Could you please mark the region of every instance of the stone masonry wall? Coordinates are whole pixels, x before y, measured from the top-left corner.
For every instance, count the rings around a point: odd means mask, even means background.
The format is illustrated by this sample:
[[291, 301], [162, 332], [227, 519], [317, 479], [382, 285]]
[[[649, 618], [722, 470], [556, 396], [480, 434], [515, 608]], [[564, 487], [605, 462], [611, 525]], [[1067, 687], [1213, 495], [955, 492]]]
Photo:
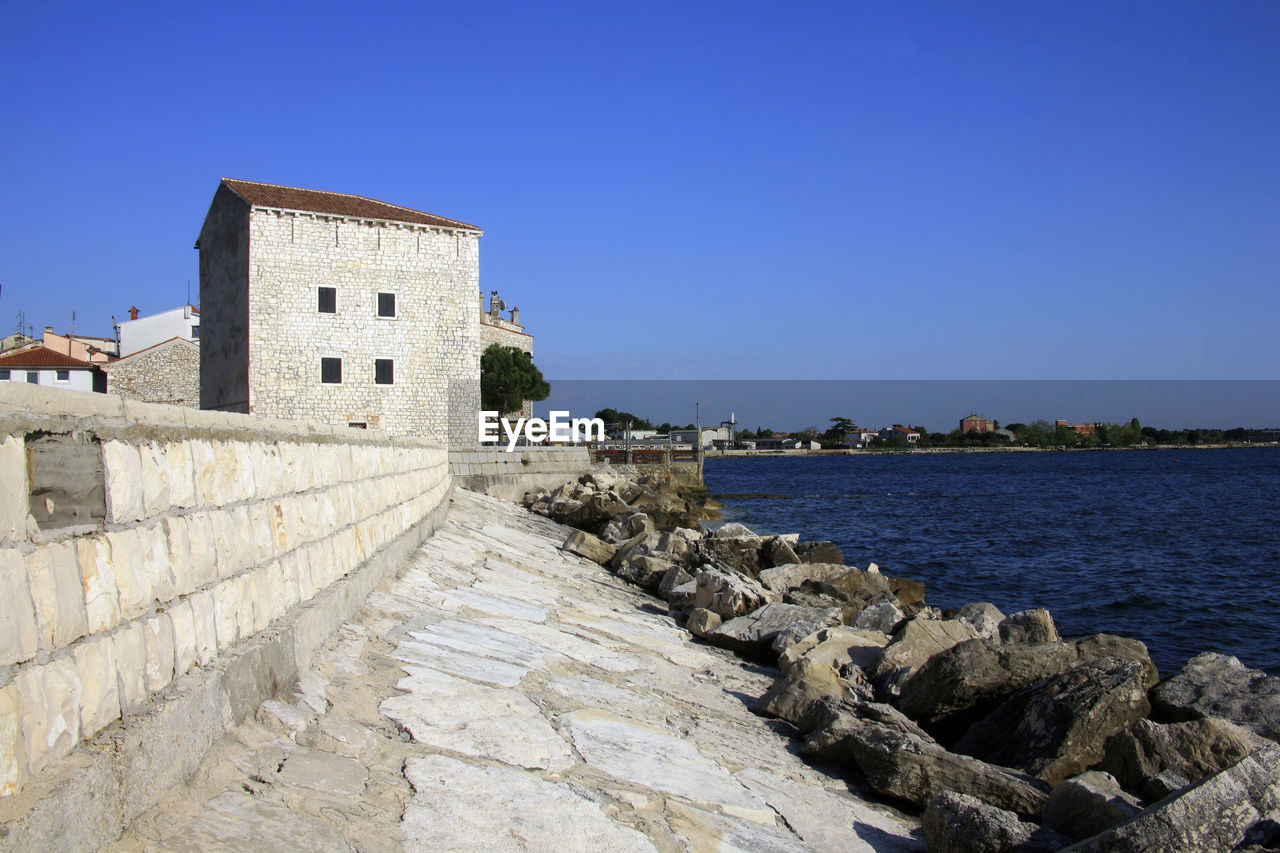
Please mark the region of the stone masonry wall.
[[[358, 605], [375, 580], [359, 574], [388, 551], [416, 546], [427, 532], [423, 524], [443, 511], [451, 484], [446, 450], [424, 440], [323, 425], [137, 403], [119, 397], [4, 383], [0, 390], [0, 793], [7, 797], [38, 784], [87, 739], [121, 742], [121, 721], [176, 701], [175, 696], [200, 694], [176, 719], [174, 740], [193, 739], [199, 722], [187, 719], [284, 686], [290, 670], [337, 625], [329, 622]], [[122, 755], [123, 767], [102, 777], [136, 774], [139, 786], [161, 787], [180, 770], [172, 757], [157, 757], [152, 768], [138, 755]], [[106, 798], [80, 810], [107, 809], [114, 794], [88, 789], [81, 796]], [[141, 754], [168, 748], [153, 734], [138, 741]], [[110, 748], [77, 752], [81, 764], [99, 760]], [[0, 798], [1, 837], [10, 833], [10, 816]], [[145, 800], [134, 792], [120, 810]], [[255, 663], [246, 647], [274, 664]], [[104, 825], [121, 817], [104, 812]]]
[[520, 500], [527, 491], [543, 488], [552, 488], [573, 480], [588, 470], [592, 463], [590, 451], [586, 446], [553, 446], [549, 447], [517, 447], [511, 452], [499, 449], [462, 449], [449, 451], [449, 461], [455, 484], [460, 487], [509, 500]]
[[[475, 418], [479, 408], [479, 361], [480, 351], [478, 233], [254, 208], [250, 215], [249, 301], [249, 380], [251, 413], [284, 418], [319, 418], [334, 424], [360, 423], [395, 434], [420, 436], [457, 445], [475, 443]], [[321, 358], [342, 358], [342, 383], [321, 384]], [[323, 286], [337, 289], [337, 313], [317, 312], [317, 289]], [[374, 383], [375, 359], [394, 360], [394, 385]], [[379, 292], [395, 293], [396, 317], [377, 317]]]
[[185, 341], [174, 341], [136, 354], [126, 359], [104, 365], [108, 378], [107, 392], [146, 402], [168, 404], [200, 408], [200, 356], [198, 346]]

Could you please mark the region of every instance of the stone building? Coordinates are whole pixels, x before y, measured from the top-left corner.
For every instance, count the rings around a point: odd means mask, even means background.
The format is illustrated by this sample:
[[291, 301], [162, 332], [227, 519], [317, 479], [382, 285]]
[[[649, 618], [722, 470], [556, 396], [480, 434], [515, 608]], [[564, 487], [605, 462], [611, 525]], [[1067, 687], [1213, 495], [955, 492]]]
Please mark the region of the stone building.
[[[513, 306], [510, 311], [509, 318], [503, 318], [500, 313], [506, 309], [505, 302], [501, 300], [496, 290], [491, 292], [489, 310], [481, 313], [481, 353], [491, 345], [512, 346], [533, 356], [533, 336], [525, 331], [521, 324], [518, 306]], [[506, 416], [533, 417], [533, 401], [526, 399], [518, 413], [502, 413]]]
[[420, 435], [457, 446], [476, 443], [479, 403], [479, 358], [482, 347], [478, 262], [479, 227], [359, 196], [228, 179], [221, 180], [198, 238], [201, 304], [201, 408], [368, 427], [406, 435]]
[[198, 408], [200, 399], [199, 366], [199, 345], [182, 337], [174, 337], [168, 340], [100, 366], [107, 375], [107, 392], [146, 402], [170, 404]]

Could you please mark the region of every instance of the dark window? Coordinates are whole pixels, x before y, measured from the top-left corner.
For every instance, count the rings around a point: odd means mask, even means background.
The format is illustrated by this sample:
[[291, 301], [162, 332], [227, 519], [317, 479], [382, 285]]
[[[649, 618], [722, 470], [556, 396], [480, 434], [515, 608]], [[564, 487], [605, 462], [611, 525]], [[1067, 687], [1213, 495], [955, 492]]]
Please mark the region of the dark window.
[[321, 382], [327, 384], [340, 384], [342, 380], [342, 364], [340, 358], [321, 358]]
[[193, 325], [191, 328], [191, 332], [190, 337], [194, 339], [199, 339], [200, 335], [200, 329], [199, 325]]
[[336, 288], [332, 287], [318, 287], [318, 312], [323, 313], [336, 313]]
[[10, 369], [0, 369], [0, 380], [9, 380], [11, 377], [11, 373]]
[[351, 421], [346, 425], [350, 428], [367, 429], [367, 422]]
[[395, 307], [396, 297], [394, 293], [378, 293], [377, 314], [380, 317], [396, 317], [396, 312]]
[[390, 385], [394, 383], [394, 363], [392, 359], [375, 359], [375, 383], [382, 385]]
[[69, 381], [70, 373], [69, 375], [69, 370], [58, 369], [56, 373], [56, 377], [57, 381], [64, 382]]
[[28, 371], [26, 375], [26, 382], [33, 384], [38, 384], [38, 372], [34, 371]]

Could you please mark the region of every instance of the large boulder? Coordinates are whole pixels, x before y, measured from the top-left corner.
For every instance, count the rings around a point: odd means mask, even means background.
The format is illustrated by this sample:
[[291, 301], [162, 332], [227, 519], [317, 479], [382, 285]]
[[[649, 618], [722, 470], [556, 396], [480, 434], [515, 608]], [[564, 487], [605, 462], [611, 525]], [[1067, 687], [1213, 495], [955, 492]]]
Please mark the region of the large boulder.
[[876, 680], [878, 695], [882, 698], [896, 697], [900, 691], [901, 685], [919, 667], [932, 657], [962, 642], [976, 638], [976, 632], [970, 623], [963, 620], [939, 620], [918, 618], [907, 622], [897, 631], [873, 673]]
[[621, 564], [616, 571], [617, 576], [634, 584], [656, 593], [667, 574], [676, 567], [674, 561], [670, 559], [664, 559], [656, 554], [649, 554], [630, 558]]
[[574, 553], [600, 564], [607, 564], [613, 557], [616, 552], [616, 547], [585, 531], [575, 530], [568, 535], [562, 549]]
[[578, 506], [569, 511], [558, 512], [553, 509], [552, 517], [564, 524], [580, 528], [596, 528], [604, 522], [615, 517], [631, 513], [631, 508], [617, 495], [611, 492], [596, 492], [585, 496]]
[[772, 536], [765, 540], [760, 549], [760, 564], [764, 568], [793, 564], [800, 562], [799, 558], [788, 542], [782, 536]]
[[1115, 778], [1104, 772], [1088, 771], [1077, 776], [1064, 780], [1055, 786], [1045, 807], [1042, 820], [1043, 825], [1073, 839], [1082, 839], [1095, 835], [1136, 816], [1142, 810], [1138, 800], [1125, 792]]
[[1006, 617], [995, 605], [988, 602], [966, 603], [957, 613], [956, 617], [969, 622], [975, 629], [980, 637], [984, 639], [999, 639], [999, 625]]
[[[1124, 788], [1147, 796], [1150, 782], [1165, 773], [1174, 773], [1182, 783], [1172, 782], [1178, 788], [1222, 770], [1256, 750], [1269, 741], [1249, 730], [1215, 716], [1169, 724], [1162, 724], [1144, 719], [1108, 739], [1099, 767], [1114, 776]], [[1168, 784], [1162, 781], [1154, 793], [1167, 789]]]
[[1061, 639], [1049, 611], [1042, 608], [1022, 611], [1010, 615], [998, 624], [998, 633], [1002, 643], [1046, 643], [1057, 642]]
[[1152, 851], [1194, 851], [1198, 853], [1226, 852], [1252, 845], [1275, 849], [1277, 822], [1280, 817], [1280, 745], [1269, 743], [1257, 751], [1217, 774], [1148, 808], [1130, 820], [1074, 846], [1069, 850], [1093, 853], [1148, 853]]
[[793, 548], [801, 562], [812, 563], [841, 564], [844, 558], [841, 549], [833, 543], [828, 541], [803, 541], [796, 544]]
[[937, 743], [886, 725], [866, 725], [853, 730], [846, 739], [849, 752], [873, 789], [881, 793], [911, 802], [923, 808], [937, 795], [949, 791], [967, 794], [986, 804], [1007, 809], [1026, 819], [1038, 818], [1047, 800], [1050, 787], [1041, 780], [967, 756], [949, 752]]
[[932, 799], [922, 816], [922, 836], [930, 853], [1045, 853], [1059, 850], [1070, 843], [1069, 839], [1033, 823], [1020, 820], [1017, 814], [982, 802], [973, 797], [953, 792], [943, 792]]
[[715, 535], [701, 540], [693, 545], [697, 552], [706, 559], [716, 563], [739, 571], [754, 578], [760, 571], [760, 551], [762, 540], [754, 536], [727, 536]]
[[775, 596], [754, 581], [741, 575], [717, 570], [703, 570], [695, 576], [696, 589], [693, 606], [712, 610], [726, 620], [755, 611], [774, 600]]
[[1280, 740], [1280, 677], [1270, 676], [1260, 670], [1247, 668], [1237, 658], [1209, 652], [1199, 655], [1188, 662], [1182, 671], [1159, 686], [1151, 694], [1156, 717], [1166, 721], [1179, 721], [1214, 716], [1234, 722], [1272, 740]]
[[1144, 685], [1154, 685], [1157, 675], [1144, 644], [1137, 640], [1100, 634], [1069, 642], [1037, 644], [1025, 643], [1003, 645], [977, 639], [962, 642], [932, 657], [903, 684], [894, 704], [925, 726], [964, 727], [989, 712], [1008, 696], [1043, 679], [1059, 675], [1079, 663], [1111, 657], [1137, 661], [1143, 665]]
[[1054, 785], [1081, 772], [1102, 759], [1107, 739], [1145, 716], [1150, 711], [1141, 663], [1110, 658], [1079, 665], [1017, 692], [986, 717], [974, 724], [954, 747], [956, 751], [1032, 774]]
[[821, 641], [797, 656], [785, 652], [779, 662], [783, 672], [760, 700], [760, 709], [766, 713], [790, 722], [803, 732], [808, 732], [818, 727], [824, 719], [822, 700], [845, 698], [869, 702], [873, 693], [870, 683], [855, 660], [862, 653], [876, 650], [885, 637], [877, 632], [860, 632], [837, 626], [819, 633]]
[[906, 617], [903, 612], [890, 601], [886, 600], [868, 606], [860, 611], [855, 617], [852, 626], [859, 629], [877, 631], [891, 636]]
[[789, 590], [799, 588], [807, 581], [817, 583], [852, 575], [856, 576], [860, 574], [859, 569], [839, 564], [807, 563], [792, 563], [761, 570], [756, 579], [759, 583], [780, 596]]
[[850, 746], [850, 737], [855, 732], [868, 727], [883, 726], [911, 735], [925, 742], [933, 742], [932, 737], [899, 711], [887, 704], [861, 700], [850, 696], [821, 698], [809, 711], [818, 723], [803, 743], [802, 752], [815, 760], [834, 764], [847, 765], [855, 763]]
[[727, 620], [718, 628], [704, 636], [709, 642], [753, 659], [770, 660], [772, 640], [791, 624], [799, 622], [816, 622], [826, 626], [839, 623], [842, 614], [839, 609], [823, 609], [807, 608], [779, 602], [773, 602], [750, 613]]

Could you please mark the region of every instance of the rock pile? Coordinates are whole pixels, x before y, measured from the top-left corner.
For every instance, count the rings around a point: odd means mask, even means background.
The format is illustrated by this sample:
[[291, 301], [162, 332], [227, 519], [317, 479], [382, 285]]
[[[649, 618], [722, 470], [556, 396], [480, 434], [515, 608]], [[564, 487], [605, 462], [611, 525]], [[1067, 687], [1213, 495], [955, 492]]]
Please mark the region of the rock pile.
[[844, 565], [838, 548], [829, 542], [801, 542], [797, 535], [759, 536], [739, 523], [704, 532], [701, 509], [659, 481], [624, 478], [605, 465], [552, 492], [525, 495], [525, 506], [577, 529], [563, 545], [666, 600], [671, 615], [694, 635], [755, 662], [776, 664], [781, 674], [759, 701], [759, 710], [796, 727], [812, 760], [855, 768], [875, 791], [922, 809], [925, 841], [935, 851], [1121, 850], [1271, 850], [1280, 840], [1280, 732], [1280, 679], [1246, 669], [1236, 659], [1208, 653], [1192, 660], [1180, 674], [1162, 684], [1142, 642], [1106, 634], [1063, 640], [1046, 609], [1004, 615], [991, 603], [974, 603], [946, 613], [926, 604], [922, 583]]

